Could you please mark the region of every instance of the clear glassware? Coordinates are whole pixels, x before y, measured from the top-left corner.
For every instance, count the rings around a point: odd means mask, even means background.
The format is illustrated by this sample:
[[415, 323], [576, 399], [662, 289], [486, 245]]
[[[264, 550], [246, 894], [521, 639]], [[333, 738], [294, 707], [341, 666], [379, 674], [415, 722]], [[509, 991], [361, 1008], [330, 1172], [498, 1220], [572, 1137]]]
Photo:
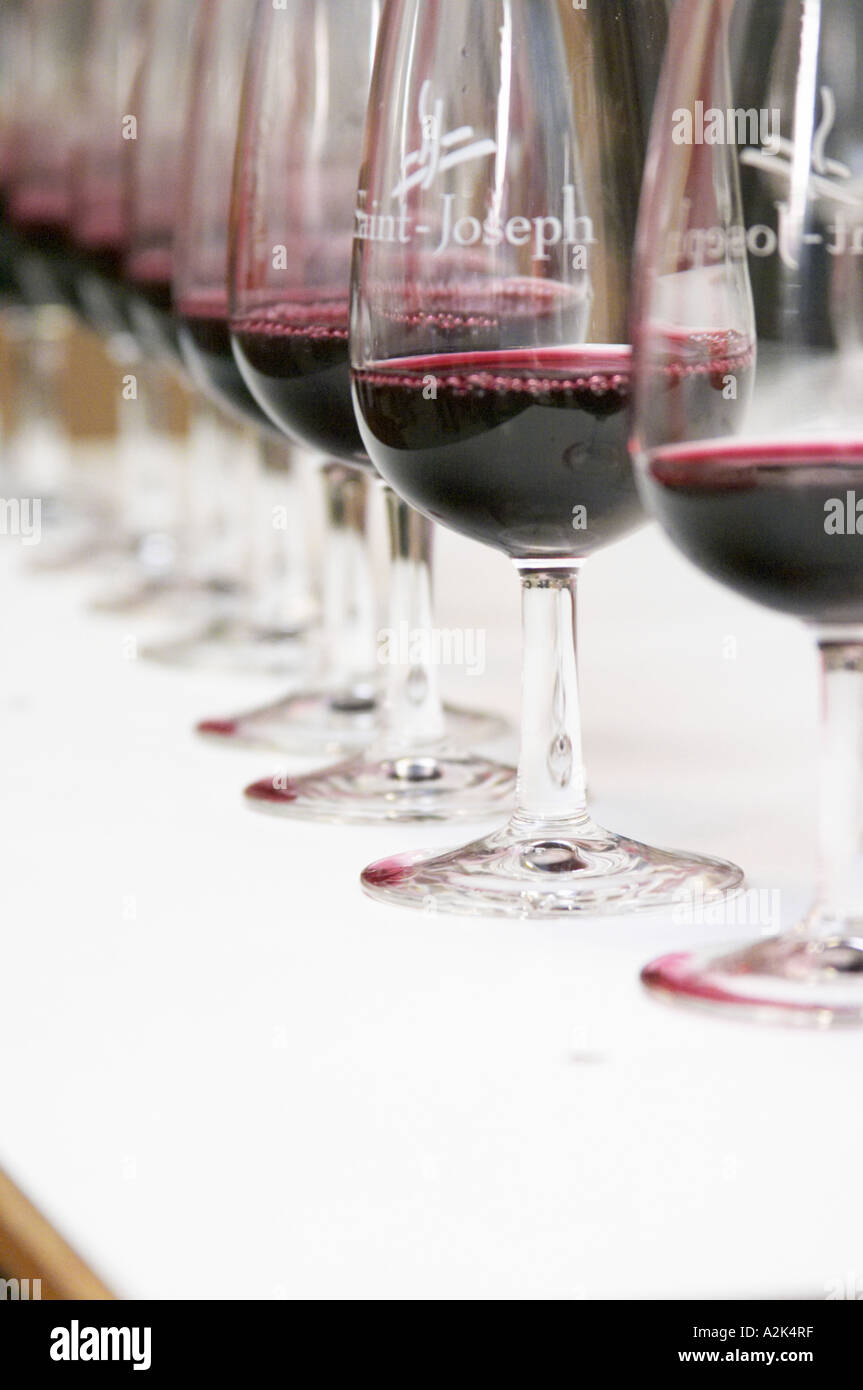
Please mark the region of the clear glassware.
[[[301, 512], [297, 456], [302, 453], [269, 418], [247, 386], [234, 357], [228, 327], [228, 226], [241, 91], [254, 8], [243, 0], [217, 0], [207, 11], [198, 59], [199, 89], [187, 144], [187, 172], [183, 208], [178, 231], [174, 291], [181, 324], [181, 344], [194, 381], [254, 428], [270, 481], [280, 466], [291, 471], [294, 484], [280, 505], [291, 515]], [[315, 668], [307, 661], [301, 688], [259, 710], [200, 722], [198, 732], [220, 742], [320, 754], [352, 750], [368, 743], [374, 729], [376, 693], [372, 664], [375, 598], [366, 540], [368, 487], [365, 479], [342, 467], [321, 467], [320, 476], [324, 494], [324, 549], [322, 615]], [[259, 565], [268, 545], [265, 531], [259, 527], [250, 563]], [[252, 507], [265, 522], [266, 496]], [[259, 469], [255, 493], [267, 492]]]
[[[143, 21], [143, 49], [121, 130], [129, 153], [124, 165], [125, 245], [123, 259], [123, 283], [127, 314], [141, 354], [139, 367], [130, 374], [131, 390], [123, 392], [121, 409], [131, 418], [125, 429], [139, 431], [142, 467], [136, 480], [137, 508], [148, 516], [146, 529], [153, 539], [143, 577], [137, 562], [91, 604], [96, 611], [133, 616], [139, 627], [148, 620], [174, 634], [201, 631], [237, 602], [238, 574], [222, 565], [226, 551], [204, 530], [191, 504], [197, 494], [196, 468], [209, 463], [214, 437], [227, 450], [230, 442], [213, 417], [212, 408], [190, 391], [179, 345], [178, 327], [172, 304], [173, 249], [182, 178], [184, 125], [190, 97], [193, 43], [203, 0], [146, 0]], [[189, 422], [184, 429], [174, 422], [177, 412]]]
[[83, 46], [89, 11], [88, 0], [30, 0], [6, 8], [4, 42], [9, 45], [9, 65], [4, 64], [2, 125], [3, 235], [8, 286], [18, 306], [9, 324], [24, 390], [19, 393], [16, 430], [9, 449], [9, 466], [18, 492], [40, 498], [43, 535], [40, 557], [79, 547], [82, 537], [92, 539], [92, 518], [77, 492], [71, 444], [62, 419], [62, 382], [71, 365], [74, 298], [68, 242], [71, 165]]
[[[75, 312], [83, 326], [99, 337], [114, 371], [114, 400], [121, 403], [128, 374], [143, 376], [147, 369], [131, 329], [122, 275], [128, 230], [124, 175], [131, 144], [126, 137], [132, 86], [142, 57], [147, 0], [90, 0], [72, 138], [68, 236]], [[160, 443], [140, 427], [141, 413], [116, 408], [116, 452], [112, 467], [103, 470], [98, 535], [84, 539], [75, 565], [108, 576], [120, 566], [132, 565], [141, 581], [148, 577], [149, 557], [160, 554], [162, 536], [158, 526], [152, 535], [147, 525], [147, 508], [141, 506], [149, 465]]]
[[[220, 574], [211, 585], [199, 583], [194, 570], [195, 521], [189, 509], [190, 475], [195, 451], [187, 429], [176, 428], [177, 407], [188, 416], [189, 402], [170, 305], [171, 250], [180, 176], [182, 122], [189, 91], [191, 46], [199, 0], [145, 0], [140, 8], [110, 7], [110, 13], [98, 15], [92, 30], [90, 118], [106, 122], [83, 156], [78, 203], [77, 232], [91, 273], [82, 279], [86, 312], [119, 315], [116, 325], [106, 316], [104, 324], [132, 334], [133, 343], [118, 342], [120, 355], [128, 345], [128, 368], [120, 406], [120, 466], [123, 472], [124, 510], [130, 528], [139, 532], [142, 544], [118, 567], [90, 604], [95, 612], [133, 617], [138, 625], [152, 619], [157, 630], [180, 631], [205, 623], [229, 582]], [[96, 280], [107, 289], [106, 269], [116, 276], [116, 291], [97, 303]], [[107, 255], [96, 274], [84, 238]]]
[[[371, 471], [352, 407], [348, 353], [349, 290], [356, 185], [379, 6], [364, 0], [300, 0], [285, 9], [262, 0], [257, 9], [241, 121], [232, 226], [231, 329], [239, 363], [252, 392], [284, 432], [360, 477]], [[413, 651], [404, 663], [387, 665], [384, 695], [377, 703], [373, 744], [364, 755], [297, 779], [279, 776], [258, 783], [246, 793], [259, 809], [305, 818], [355, 822], [486, 816], [511, 798], [513, 771], [472, 751], [476, 743], [502, 730], [501, 721], [472, 711], [443, 710], [434, 662]], [[388, 492], [387, 499], [392, 558], [390, 629], [431, 632], [430, 524]]]
[[244, 575], [235, 607], [215, 616], [205, 632], [144, 648], [142, 654], [174, 665], [230, 665], [255, 671], [300, 672], [309, 669], [315, 656], [308, 639], [316, 611], [304, 578], [302, 527], [273, 528], [273, 505], [294, 517], [303, 511], [303, 481], [296, 455], [251, 396], [234, 360], [228, 327], [227, 296], [228, 219], [240, 97], [253, 11], [245, 0], [205, 0], [192, 36], [193, 48], [189, 106], [182, 137], [183, 149], [172, 260], [172, 291], [182, 353], [192, 381], [219, 414], [234, 423], [240, 447], [234, 447], [227, 471], [218, 446], [211, 454], [216, 464], [200, 477], [199, 511], [205, 516], [213, 513], [217, 535], [220, 509], [232, 515], [232, 531], [243, 548], [236, 562]]
[[855, 495], [863, 486], [863, 410], [858, 384], [863, 348], [863, 110], [858, 79], [863, 65], [863, 11], [849, 0], [823, 5], [800, 0], [763, 0], [735, 5], [680, 0], [655, 116], [639, 234], [637, 309], [637, 395], [633, 449], [644, 497], [675, 544], [701, 569], [750, 599], [805, 622], [820, 652], [823, 698], [819, 881], [814, 903], [806, 918], [776, 937], [665, 956], [644, 970], [644, 983], [666, 998], [745, 1018], [817, 1026], [863, 1021], [863, 859], [861, 855], [861, 748], [863, 744], [863, 545]]
[[578, 8], [552, 0], [437, 0], [392, 0], [384, 14], [373, 83], [358, 205], [351, 345], [355, 400], [368, 453], [398, 493], [440, 521], [511, 556], [522, 581], [525, 643], [521, 756], [516, 815], [493, 835], [448, 853], [400, 855], [367, 868], [361, 881], [371, 895], [397, 904], [469, 914], [537, 918], [651, 908], [672, 901], [686, 884], [710, 897], [741, 883], [736, 867], [696, 855], [658, 850], [598, 827], [588, 811], [581, 748], [575, 633], [577, 577], [591, 553], [637, 527], [643, 520], [626, 448], [631, 359], [627, 335], [628, 287], [646, 124], [666, 30], [666, 5], [652, 0]]

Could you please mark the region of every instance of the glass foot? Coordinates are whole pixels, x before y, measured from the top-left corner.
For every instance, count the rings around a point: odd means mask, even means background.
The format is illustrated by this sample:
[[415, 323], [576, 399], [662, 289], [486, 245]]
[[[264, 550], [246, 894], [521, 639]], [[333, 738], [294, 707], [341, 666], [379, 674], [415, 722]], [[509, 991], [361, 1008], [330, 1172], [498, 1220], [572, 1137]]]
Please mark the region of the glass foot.
[[670, 954], [646, 966], [641, 977], [647, 988], [671, 1002], [707, 1008], [739, 1019], [823, 1028], [843, 1024], [863, 1024], [863, 933], [812, 939], [800, 931], [741, 947], [716, 948]]
[[135, 576], [112, 584], [90, 601], [88, 607], [93, 613], [140, 618], [174, 616], [180, 605], [188, 605], [190, 599], [200, 599], [201, 589], [189, 581], [172, 576], [158, 577], [147, 577]]
[[[234, 716], [204, 720], [197, 727], [197, 732], [207, 737], [244, 747], [265, 748], [279, 752], [317, 756], [349, 754], [368, 747], [380, 731], [381, 697], [378, 686], [370, 682], [343, 693], [325, 690], [298, 692], [262, 709]], [[461, 748], [469, 748], [501, 738], [510, 731], [507, 722], [499, 716], [445, 706], [447, 741]]]
[[395, 905], [463, 915], [520, 918], [553, 918], [575, 914], [609, 914], [656, 908], [679, 902], [683, 890], [708, 901], [741, 887], [743, 871], [726, 862], [696, 855], [659, 850], [610, 833], [586, 820], [542, 827], [521, 824], [516, 820], [489, 837], [445, 854], [408, 854], [380, 861], [363, 871], [362, 886], [370, 896]]
[[32, 573], [59, 573], [69, 571], [99, 570], [106, 562], [122, 554], [122, 547], [106, 533], [107, 527], [104, 523], [100, 528], [93, 525], [70, 529], [60, 536], [51, 534], [42, 544], [26, 555], [25, 568]]
[[238, 747], [258, 748], [321, 757], [358, 751], [371, 743], [378, 729], [379, 705], [375, 688], [371, 684], [340, 692], [325, 690], [297, 692], [263, 708], [244, 714], [200, 721], [196, 731], [207, 738]]
[[438, 753], [398, 757], [358, 757], [319, 772], [294, 778], [277, 777], [251, 785], [244, 794], [257, 810], [300, 819], [345, 823], [401, 822], [454, 819], [461, 816], [476, 819], [497, 814], [514, 798], [516, 770], [483, 757], [446, 750]]
[[190, 636], [154, 642], [142, 648], [141, 654], [144, 658], [160, 664], [188, 669], [216, 670], [269, 675], [297, 675], [308, 670], [315, 662], [315, 653], [309, 640], [308, 630], [300, 626], [288, 629], [266, 629], [237, 617], [223, 616], [212, 619], [203, 630]]

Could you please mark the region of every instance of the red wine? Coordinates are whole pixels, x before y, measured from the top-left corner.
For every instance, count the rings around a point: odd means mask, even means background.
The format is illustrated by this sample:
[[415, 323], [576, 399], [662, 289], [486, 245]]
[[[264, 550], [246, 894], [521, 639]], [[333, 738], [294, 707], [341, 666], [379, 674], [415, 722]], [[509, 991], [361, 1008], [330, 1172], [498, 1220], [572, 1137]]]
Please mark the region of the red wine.
[[[628, 346], [592, 344], [535, 348], [521, 346], [534, 335], [559, 344], [586, 328], [584, 302], [576, 286], [519, 279], [480, 285], [410, 286], [401, 304], [390, 304], [383, 286], [374, 337], [377, 345], [403, 344], [416, 354], [386, 358], [354, 372], [355, 403], [366, 448], [382, 474], [405, 499], [437, 521], [517, 558], [584, 557], [636, 527], [643, 519], [628, 451], [628, 408], [631, 391], [631, 351]], [[697, 419], [706, 433], [728, 432], [745, 398], [753, 359], [752, 345], [733, 332], [695, 331], [684, 336], [669, 334], [667, 359], [658, 372], [652, 395], [668, 418]], [[739, 384], [734, 400], [727, 401], [724, 390], [730, 372]]]
[[119, 197], [115, 199], [91, 203], [79, 211], [73, 224], [72, 233], [75, 245], [84, 263], [91, 272], [114, 284], [119, 284], [122, 279], [128, 241], [128, 228], [122, 201]]
[[23, 241], [34, 249], [46, 252], [65, 251], [68, 245], [69, 199], [63, 187], [25, 187], [13, 188], [9, 202], [9, 217]]
[[133, 293], [130, 309], [133, 325], [143, 351], [148, 354], [165, 354], [181, 359], [178, 326], [173, 311], [172, 279], [173, 261], [170, 249], [160, 246], [132, 252], [127, 261], [126, 274], [129, 286]]
[[233, 353], [228, 323], [226, 290], [213, 290], [184, 296], [179, 305], [180, 335], [183, 354], [193, 379], [200, 389], [218, 401], [228, 412], [269, 433], [276, 433], [276, 427], [253, 397], [244, 380]]
[[25, 301], [33, 305], [48, 303], [61, 303], [74, 310], [78, 309], [74, 279], [75, 267], [69, 228], [69, 199], [64, 187], [40, 185], [14, 187], [10, 194], [8, 209], [8, 220], [18, 242], [15, 258], [15, 275]]
[[248, 314], [232, 321], [231, 328], [243, 373], [255, 397], [288, 436], [316, 451], [349, 464], [369, 465], [352, 406], [348, 343], [348, 304], [345, 296], [316, 295], [304, 300], [300, 298]]
[[715, 441], [657, 450], [650, 464], [646, 481], [653, 505], [664, 526], [681, 550], [712, 577], [759, 603], [806, 620], [837, 623], [863, 621], [863, 442], [847, 444], [813, 441], [759, 443], [737, 440]]
[[15, 272], [15, 264], [19, 241], [9, 221], [8, 196], [5, 186], [0, 181], [0, 300], [4, 303], [18, 302], [20, 298], [20, 287]]
[[137, 293], [141, 295], [152, 308], [161, 313], [170, 313], [172, 306], [172, 258], [170, 252], [160, 247], [133, 253], [129, 259], [127, 267], [128, 276]]
[[124, 277], [128, 232], [124, 201], [119, 192], [113, 196], [109, 195], [85, 197], [76, 209], [71, 234], [76, 256], [77, 293], [85, 320], [95, 332], [109, 336], [128, 333], [132, 326]]
[[637, 526], [643, 518], [627, 451], [627, 408], [630, 391], [630, 349], [624, 346], [585, 347], [450, 354], [394, 360], [353, 374], [356, 402], [368, 451], [382, 474], [407, 501], [442, 524], [516, 556], [585, 556]]

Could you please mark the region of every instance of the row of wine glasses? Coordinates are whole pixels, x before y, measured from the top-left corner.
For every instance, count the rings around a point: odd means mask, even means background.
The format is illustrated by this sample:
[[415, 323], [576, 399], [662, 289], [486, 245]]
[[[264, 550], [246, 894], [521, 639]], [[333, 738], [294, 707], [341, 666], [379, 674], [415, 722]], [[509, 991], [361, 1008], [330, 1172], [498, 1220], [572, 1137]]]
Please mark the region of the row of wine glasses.
[[[330, 523], [325, 580], [325, 667], [272, 707], [201, 723], [209, 737], [347, 754], [345, 760], [299, 778], [279, 773], [246, 790], [252, 807], [286, 817], [353, 823], [509, 816], [497, 831], [448, 853], [390, 855], [362, 874], [367, 894], [396, 905], [523, 919], [619, 913], [723, 897], [742, 887], [742, 869], [701, 855], [653, 848], [602, 828], [590, 815], [582, 757], [576, 652], [576, 587], [586, 560], [654, 515], [677, 546], [718, 581], [812, 626], [822, 654], [826, 706], [821, 891], [807, 920], [776, 941], [664, 958], [645, 970], [645, 983], [663, 996], [751, 1017], [821, 1025], [863, 1019], [859, 764], [863, 706], [862, 567], [853, 497], [863, 457], [856, 374], [861, 348], [863, 113], [857, 93], [863, 23], [849, 0], [626, 0], [614, 5], [533, 0], [114, 0], [138, 46], [126, 111], [139, 125], [126, 151], [111, 128], [117, 259], [112, 263], [124, 332], [147, 361], [176, 357], [224, 417], [244, 422], [272, 470], [290, 443], [322, 460]], [[432, 662], [389, 665], [382, 685], [371, 648], [364, 515], [369, 486], [382, 488], [390, 527], [392, 629], [431, 630], [432, 521], [510, 556], [522, 585], [524, 625], [522, 744], [518, 773], [476, 750], [500, 725], [493, 717], [444, 707]], [[42, 224], [28, 240], [41, 273], [58, 248]], [[60, 240], [61, 270], [79, 299], [80, 247], [66, 264], [68, 234]], [[3, 224], [16, 238], [14, 167]]]

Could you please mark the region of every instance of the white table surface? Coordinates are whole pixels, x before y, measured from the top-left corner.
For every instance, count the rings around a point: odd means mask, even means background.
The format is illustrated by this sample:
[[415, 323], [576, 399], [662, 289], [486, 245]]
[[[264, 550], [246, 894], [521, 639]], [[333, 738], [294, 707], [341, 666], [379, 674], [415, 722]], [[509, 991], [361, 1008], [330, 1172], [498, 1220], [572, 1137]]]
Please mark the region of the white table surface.
[[[329, 829], [271, 820], [247, 811], [238, 796], [245, 781], [277, 770], [279, 758], [203, 745], [189, 731], [196, 717], [240, 709], [277, 690], [275, 681], [166, 671], [127, 658], [128, 624], [84, 614], [82, 578], [23, 575], [18, 541], [0, 547], [0, 813], [3, 992], [0, 1163], [116, 1291], [142, 1297], [525, 1299], [731, 1297], [823, 1298], [830, 1283], [863, 1277], [859, 1080], [863, 1035], [765, 1030], [663, 1007], [641, 993], [638, 969], [658, 952], [738, 931], [676, 924], [670, 914], [546, 924], [456, 919], [390, 909], [365, 900], [356, 883], [361, 867], [387, 852], [466, 839], [465, 828]], [[629, 834], [739, 859], [755, 885], [780, 890], [787, 920], [804, 906], [813, 871], [815, 671], [803, 632], [703, 580], [651, 529], [598, 557], [583, 580], [584, 707], [590, 779], [600, 819]], [[453, 678], [449, 688], [474, 701], [517, 710], [517, 584], [505, 559], [447, 536], [440, 541], [439, 622], [488, 628], [487, 679]]]

